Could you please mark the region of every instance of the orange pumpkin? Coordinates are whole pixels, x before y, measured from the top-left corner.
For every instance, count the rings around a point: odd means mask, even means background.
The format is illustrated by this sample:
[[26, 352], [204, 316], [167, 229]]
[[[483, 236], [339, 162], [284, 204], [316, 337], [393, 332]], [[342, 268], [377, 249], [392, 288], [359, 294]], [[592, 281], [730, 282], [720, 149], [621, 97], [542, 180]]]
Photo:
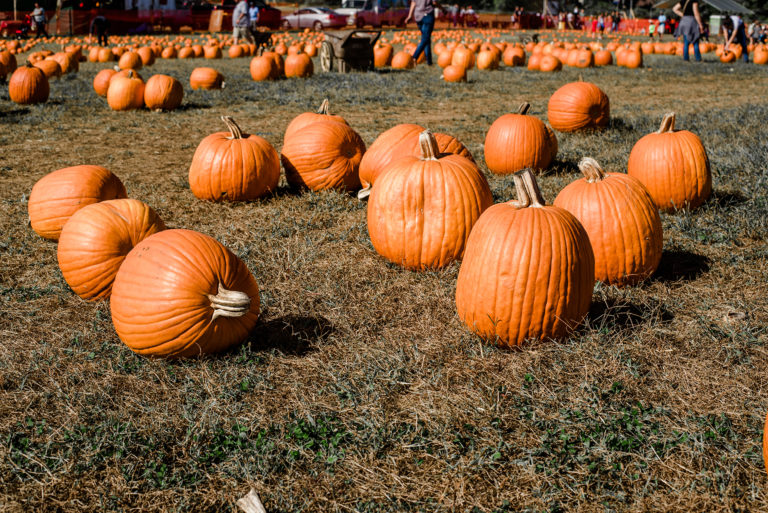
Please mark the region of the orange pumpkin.
[[43, 103], [47, 101], [49, 94], [49, 83], [45, 74], [42, 70], [32, 66], [21, 66], [14, 71], [8, 83], [8, 90], [10, 99], [17, 104], [32, 104]]
[[551, 96], [548, 105], [548, 119], [553, 128], [561, 132], [572, 132], [584, 129], [606, 127], [610, 118], [610, 108], [608, 96], [597, 86], [588, 82], [579, 81], [564, 85]]
[[664, 117], [658, 132], [646, 135], [637, 142], [630, 153], [628, 164], [628, 174], [638, 179], [646, 188], [660, 210], [670, 212], [680, 208], [696, 209], [711, 195], [712, 183], [709, 160], [704, 146], [696, 135], [686, 130], [675, 131], [675, 113], [668, 113]]
[[147, 47], [140, 47], [136, 52], [140, 59], [143, 66], [150, 66], [154, 63], [156, 58], [155, 54], [151, 48]]
[[458, 46], [453, 52], [451, 65], [459, 65], [463, 67], [468, 70], [472, 69], [475, 65], [476, 59], [475, 54], [472, 50], [468, 48], [463, 46]]
[[314, 71], [312, 60], [306, 53], [299, 53], [298, 54], [290, 55], [285, 59], [284, 68], [285, 76], [288, 78], [307, 78], [312, 76]]
[[377, 44], [374, 48], [374, 67], [386, 67], [390, 65], [392, 60], [393, 54], [393, 49], [392, 45], [388, 44]]
[[595, 257], [595, 278], [604, 283], [620, 286], [633, 285], [651, 276], [658, 266], [662, 255], [663, 237], [662, 224], [654, 201], [640, 181], [623, 173], [605, 173], [595, 159], [585, 158], [578, 165], [585, 177], [571, 183], [560, 192], [553, 204], [570, 212], [578, 219], [588, 234]]
[[531, 104], [523, 103], [517, 113], [507, 114], [500, 117], [490, 127], [485, 139], [484, 149], [486, 164], [491, 171], [497, 174], [510, 174], [526, 168], [538, 170], [547, 169], [552, 159], [552, 152], [549, 132], [545, 124], [537, 118], [527, 115]]
[[305, 127], [314, 123], [321, 121], [334, 121], [344, 124], [348, 124], [341, 116], [330, 114], [330, 106], [328, 98], [324, 99], [316, 113], [310, 112], [303, 113], [295, 117], [289, 124], [286, 129], [284, 136], [284, 140], [288, 139]]
[[110, 302], [113, 324], [120, 339], [134, 352], [146, 355], [171, 358], [192, 357], [221, 351], [244, 340], [255, 325], [260, 311], [259, 288], [245, 264], [235, 255], [216, 240], [206, 235], [188, 230], [175, 229], [161, 231], [139, 242], [128, 254], [120, 267], [114, 280]]
[[62, 73], [61, 68], [57, 61], [48, 58], [41, 61], [36, 62], [33, 66], [42, 70], [47, 78], [50, 80], [52, 78], [60, 77]]
[[594, 62], [596, 66], [607, 66], [613, 64], [613, 57], [611, 52], [607, 50], [598, 50], [594, 55]]
[[522, 66], [525, 62], [525, 52], [523, 48], [514, 45], [510, 45], [504, 50], [503, 57], [503, 61], [506, 66]]
[[153, 234], [165, 229], [165, 225], [152, 208], [140, 201], [133, 199], [115, 199], [87, 205], [76, 212], [71, 216], [62, 229], [57, 250], [57, 258], [63, 277], [75, 293], [81, 297], [88, 300], [108, 298], [110, 294], [115, 275], [128, 252], [140, 241]]
[[139, 54], [135, 52], [129, 51], [121, 56], [118, 62], [118, 66], [121, 70], [130, 69], [136, 70], [140, 70], [143, 64], [143, 60]]
[[229, 132], [217, 132], [206, 137], [199, 145], [193, 157], [189, 172], [189, 184], [194, 195], [200, 199], [212, 201], [244, 201], [256, 199], [276, 190], [280, 176], [280, 163], [278, 154], [269, 142], [259, 136], [243, 134], [239, 127], [231, 117], [223, 116], [222, 119], [229, 129]]
[[262, 81], [275, 78], [275, 64], [272, 58], [261, 56], [256, 56], [251, 60], [249, 68], [251, 76], [254, 81]]
[[183, 88], [180, 82], [174, 78], [166, 75], [159, 74], [151, 77], [147, 82], [144, 88], [144, 102], [147, 108], [154, 110], [163, 110], [170, 111], [175, 109], [180, 106], [183, 98]]
[[554, 206], [545, 206], [532, 171], [526, 170], [513, 175], [519, 200], [494, 205], [486, 210], [472, 229], [458, 276], [456, 292], [456, 304], [459, 317], [470, 329], [482, 337], [508, 347], [518, 346], [528, 339], [561, 339], [578, 326], [589, 311], [594, 283], [594, 257], [587, 233], [575, 217], [565, 210]]
[[379, 176], [372, 190], [367, 211], [368, 229], [372, 244], [378, 253], [392, 262], [409, 269], [436, 269], [448, 265], [462, 256], [471, 229], [481, 213], [494, 202], [488, 183], [482, 173], [472, 161], [456, 154], [440, 154], [437, 141], [431, 132], [427, 130], [420, 134], [421, 155], [417, 157], [407, 156], [398, 160]]
[[126, 191], [121, 181], [107, 169], [99, 166], [82, 165], [57, 170], [45, 176], [36, 182], [30, 194], [28, 204], [28, 213], [32, 229], [40, 236], [49, 239], [58, 240], [62, 228], [66, 222], [77, 210], [93, 203], [126, 197]]
[[562, 68], [562, 62], [558, 58], [553, 55], [544, 55], [540, 58], [538, 70], [544, 72], [551, 72], [560, 71]]
[[398, 51], [393, 57], [391, 63], [391, 67], [395, 69], [412, 69], [415, 65], [414, 61], [411, 54], [405, 51]]
[[123, 111], [141, 108], [144, 104], [144, 94], [145, 84], [141, 79], [135, 76], [133, 70], [128, 70], [130, 74], [126, 77], [120, 77], [116, 76], [111, 79], [107, 93], [107, 101], [111, 109], [118, 111]]
[[215, 69], [207, 67], [200, 67], [194, 69], [190, 76], [190, 85], [193, 90], [202, 89], [210, 90], [221, 89], [224, 81], [224, 76]]
[[467, 82], [466, 70], [464, 67], [457, 65], [450, 65], [445, 67], [442, 74], [442, 78], [447, 82]]

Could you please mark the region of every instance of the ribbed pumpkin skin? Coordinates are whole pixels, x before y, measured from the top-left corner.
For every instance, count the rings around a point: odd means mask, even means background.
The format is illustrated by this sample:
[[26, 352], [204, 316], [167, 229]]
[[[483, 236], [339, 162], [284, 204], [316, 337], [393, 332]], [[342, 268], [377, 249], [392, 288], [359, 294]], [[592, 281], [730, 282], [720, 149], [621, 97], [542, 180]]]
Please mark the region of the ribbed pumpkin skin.
[[24, 105], [42, 103], [46, 102], [49, 96], [49, 82], [44, 72], [36, 67], [30, 66], [21, 66], [14, 71], [8, 83], [8, 91], [10, 99], [15, 103]]
[[573, 82], [563, 86], [554, 93], [548, 102], [548, 119], [553, 128], [561, 132], [571, 132], [589, 128], [600, 128], [608, 125], [610, 117], [610, 108], [608, 96], [596, 85], [586, 82]]
[[633, 285], [651, 276], [658, 267], [662, 255], [663, 235], [661, 220], [653, 200], [640, 182], [628, 175], [608, 172], [603, 180], [590, 183], [585, 177], [571, 183], [559, 193], [553, 204], [568, 211], [578, 219], [588, 234], [595, 258], [595, 278], [601, 282], [619, 286]]
[[57, 250], [58, 263], [64, 278], [75, 293], [85, 299], [99, 299], [109, 297], [115, 276], [126, 255], [134, 246], [147, 237], [166, 228], [163, 222], [152, 208], [139, 200], [131, 199], [117, 199], [91, 204], [77, 211], [64, 226], [61, 233]]
[[28, 211], [32, 228], [39, 235], [47, 239], [58, 240], [63, 226], [76, 211], [92, 203], [126, 197], [126, 191], [119, 178], [101, 166], [82, 165], [57, 170], [45, 176], [36, 182], [29, 196]]
[[347, 122], [343, 117], [328, 113], [329, 106], [326, 99], [321, 105], [318, 112], [307, 112], [300, 114], [294, 118], [292, 120], [286, 128], [284, 136], [284, 141], [286, 141], [303, 128], [312, 124], [323, 121], [333, 121], [347, 125], [349, 124]]
[[267, 140], [255, 135], [243, 134], [243, 138], [235, 140], [229, 132], [218, 132], [205, 137], [196, 150], [189, 171], [189, 183], [193, 194], [200, 199], [212, 201], [243, 201], [254, 200], [277, 189], [280, 176], [280, 160], [277, 152]]
[[320, 121], [307, 126], [286, 139], [281, 154], [281, 160], [285, 169], [288, 182], [293, 186], [303, 186], [312, 190], [339, 189], [350, 191], [360, 189], [360, 183], [358, 171], [361, 158], [365, 150], [365, 144], [358, 134], [347, 125], [333, 121]]
[[541, 170], [545, 169], [551, 164], [552, 156], [550, 137], [546, 125], [540, 120], [532, 116], [519, 114], [506, 114], [497, 119], [491, 126], [486, 136], [484, 147], [485, 160], [488, 167], [494, 173], [503, 175], [513, 173], [526, 168]]
[[519, 209], [509, 204], [497, 204], [486, 210], [475, 225], [470, 235], [458, 278], [456, 296], [458, 315], [472, 331], [487, 339], [498, 339], [499, 345], [511, 347], [520, 345], [527, 339], [562, 339], [583, 320], [589, 310], [594, 282], [594, 258], [587, 234], [576, 219], [565, 210], [555, 207], [531, 207]]
[[99, 96], [106, 97], [111, 79], [117, 72], [113, 69], [105, 69], [98, 72], [94, 78], [93, 82], [93, 86], [95, 91]]
[[190, 76], [190, 85], [193, 90], [202, 89], [208, 90], [221, 89], [224, 80], [224, 76], [213, 68], [205, 67], [200, 67], [193, 70]]
[[150, 77], [145, 86], [144, 91], [144, 102], [147, 108], [154, 110], [173, 110], [177, 108], [181, 105], [183, 97], [183, 88], [180, 82], [174, 78], [166, 75], [157, 74]]
[[[189, 230], [175, 229], [162, 231], [145, 239], [134, 247], [125, 259], [118, 272], [113, 285], [111, 300], [112, 319], [118, 336], [132, 350], [141, 354], [174, 358], [195, 356], [221, 351], [244, 340], [256, 323], [260, 311], [258, 285], [246, 266], [241, 260], [216, 240], [206, 235]], [[214, 311], [208, 295], [216, 295], [220, 285], [227, 289], [246, 293], [251, 298], [250, 311], [241, 317], [222, 317], [212, 320]]]
[[628, 163], [628, 174], [638, 179], [645, 186], [659, 209], [666, 212], [672, 212], [680, 208], [696, 209], [710, 196], [712, 188], [712, 180], [709, 161], [705, 148], [698, 137], [689, 131], [682, 130], [676, 132], [648, 134], [639, 140], [632, 149]]
[[[373, 183], [379, 174], [394, 161], [404, 156], [418, 157], [421, 153], [419, 143], [419, 134], [424, 131], [424, 127], [414, 124], [401, 124], [393, 127], [380, 134], [366, 151], [360, 163], [359, 175], [363, 186], [367, 187]], [[434, 133], [441, 154], [450, 153], [462, 156], [474, 162], [473, 158], [469, 150], [456, 138], [446, 134]]]
[[485, 178], [474, 163], [459, 155], [447, 154], [436, 160], [425, 160], [409, 156], [398, 160], [379, 176], [370, 196], [367, 214], [368, 229], [372, 244], [378, 253], [392, 262], [409, 269], [435, 269], [443, 267], [462, 257], [471, 230], [478, 218], [493, 202], [491, 191]]
[[145, 85], [139, 78], [121, 77], [114, 77], [110, 82], [107, 94], [107, 101], [111, 109], [118, 111], [124, 111], [142, 108], [144, 104], [144, 93]]

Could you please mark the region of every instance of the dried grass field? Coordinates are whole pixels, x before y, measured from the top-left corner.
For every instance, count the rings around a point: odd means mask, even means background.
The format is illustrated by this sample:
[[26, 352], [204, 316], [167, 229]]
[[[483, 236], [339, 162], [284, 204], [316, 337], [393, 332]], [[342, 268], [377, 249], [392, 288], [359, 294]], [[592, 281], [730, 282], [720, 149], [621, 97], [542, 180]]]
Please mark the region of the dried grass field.
[[[380, 132], [398, 123], [415, 123], [456, 136], [470, 148], [488, 178], [497, 203], [515, 198], [512, 179], [493, 177], [483, 165], [483, 140], [492, 121], [528, 100], [533, 114], [545, 120], [548, 96], [579, 74], [571, 69], [546, 75], [514, 67], [493, 72], [471, 71], [468, 84], [445, 84], [437, 67], [403, 72], [316, 74], [312, 79], [257, 83], [250, 80], [247, 59], [224, 59], [214, 64], [227, 78], [224, 91], [190, 91], [187, 77], [202, 61], [160, 61], [140, 74], [166, 73], [185, 84], [183, 108], [173, 112], [112, 112], [90, 85], [101, 64], [83, 63], [79, 72], [52, 83], [49, 103], [22, 108], [10, 102], [6, 85], [0, 86], [0, 511], [236, 511], [235, 500], [255, 487], [270, 513], [302, 511], [374, 512], [641, 511], [759, 511], [768, 503], [760, 439], [768, 403], [768, 168], [768, 83], [763, 67], [709, 61], [699, 65], [668, 56], [646, 56], [644, 70], [609, 68], [583, 70], [584, 79], [598, 84], [610, 97], [612, 121], [604, 132], [561, 135], [558, 163], [539, 180], [547, 201], [578, 176], [577, 161], [591, 155], [611, 171], [625, 171], [630, 149], [640, 137], [657, 129], [664, 112], [676, 111], [679, 127], [698, 133], [709, 153], [714, 180], [714, 195], [697, 211], [662, 215], [665, 238], [661, 267], [648, 283], [623, 289], [597, 284], [586, 324], [564, 342], [536, 342], [514, 351], [497, 349], [469, 333], [456, 316], [454, 296], [459, 263], [439, 272], [409, 272], [389, 264], [372, 249], [366, 226], [366, 204], [350, 194], [295, 192], [284, 185], [267, 200], [219, 205], [197, 200], [188, 189], [187, 174], [193, 152], [204, 135], [225, 129], [219, 116], [231, 114], [245, 131], [266, 137], [280, 151], [285, 126], [298, 113], [316, 109], [324, 97], [370, 144]], [[55, 243], [41, 239], [29, 228], [26, 200], [35, 181], [52, 170], [80, 164], [103, 165], [122, 178], [130, 195], [153, 206], [169, 227], [195, 229], [219, 240], [245, 261], [261, 287], [262, 316], [246, 343], [222, 355], [172, 362], [135, 356], [114, 334], [108, 302], [87, 303], [72, 293], [58, 270]]]

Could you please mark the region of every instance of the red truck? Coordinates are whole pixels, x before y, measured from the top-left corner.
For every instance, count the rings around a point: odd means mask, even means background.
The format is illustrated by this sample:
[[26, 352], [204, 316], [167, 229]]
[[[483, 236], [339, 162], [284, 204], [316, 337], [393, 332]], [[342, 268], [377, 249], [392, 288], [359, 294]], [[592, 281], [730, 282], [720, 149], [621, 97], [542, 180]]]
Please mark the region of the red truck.
[[404, 27], [409, 10], [409, 0], [342, 0], [342, 7], [335, 9], [337, 13], [346, 15], [348, 25], [352, 25], [358, 28], [362, 28], [366, 26], [371, 26], [377, 28], [384, 26], [389, 26]]

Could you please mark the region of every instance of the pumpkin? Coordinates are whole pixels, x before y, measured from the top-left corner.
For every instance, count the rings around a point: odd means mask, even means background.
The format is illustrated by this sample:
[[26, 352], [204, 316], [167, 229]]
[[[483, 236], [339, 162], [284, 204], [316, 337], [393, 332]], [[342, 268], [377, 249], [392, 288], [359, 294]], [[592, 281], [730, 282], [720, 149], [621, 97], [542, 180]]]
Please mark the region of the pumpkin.
[[525, 62], [525, 50], [521, 47], [510, 45], [504, 51], [502, 57], [505, 66], [522, 66]]
[[393, 54], [393, 49], [392, 45], [388, 44], [379, 44], [374, 47], [374, 67], [386, 67], [390, 65], [392, 60]]
[[540, 64], [542, 56], [541, 54], [532, 54], [528, 60], [527, 69], [531, 71], [540, 70]]
[[552, 161], [554, 161], [557, 155], [559, 148], [558, 141], [553, 129], [549, 125], [545, 125], [549, 136], [551, 155]]
[[551, 96], [548, 105], [548, 119], [553, 128], [561, 132], [572, 132], [584, 129], [605, 127], [609, 123], [610, 113], [609, 97], [597, 86], [587, 82], [579, 81], [564, 85]]
[[110, 303], [113, 323], [118, 336], [134, 352], [145, 355], [171, 358], [190, 357], [221, 351], [244, 340], [255, 325], [260, 311], [259, 288], [245, 264], [234, 254], [213, 238], [190, 230], [174, 229], [161, 231], [142, 240], [128, 253], [118, 271], [113, 284]]
[[208, 67], [200, 67], [194, 69], [190, 76], [190, 85], [193, 90], [202, 89], [211, 90], [223, 88], [224, 76], [216, 70]]
[[203, 46], [203, 52], [204, 58], [209, 59], [218, 59], [222, 58], [222, 52], [220, 46], [208, 45]]
[[314, 71], [312, 60], [307, 54], [303, 53], [290, 55], [285, 59], [284, 68], [285, 76], [288, 78], [307, 78], [312, 76]]
[[487, 181], [474, 162], [457, 154], [440, 154], [438, 144], [433, 134], [427, 129], [418, 136], [422, 154], [418, 157], [407, 156], [398, 160], [379, 176], [370, 196], [367, 215], [368, 229], [372, 244], [378, 253], [392, 262], [409, 269], [435, 269], [445, 267], [462, 256], [472, 227], [483, 211], [494, 202]]
[[756, 47], [753, 54], [753, 60], [754, 64], [764, 65], [768, 63], [768, 48], [761, 44]]
[[242, 46], [240, 45], [232, 45], [228, 50], [228, 56], [231, 58], [238, 58], [242, 57], [246, 54], [245, 53]]
[[274, 74], [272, 78], [277, 79], [281, 78], [284, 74], [284, 61], [281, 55], [275, 52], [268, 52], [263, 52], [262, 56], [272, 59], [275, 65], [273, 69]]
[[[452, 62], [452, 58], [453, 52], [450, 50], [446, 49], [438, 54], [438, 58], [437, 63], [440, 68], [444, 69], [448, 67], [453, 65]], [[455, 67], [465, 69], [463, 66], [456, 65]]]
[[732, 50], [724, 50], [719, 57], [720, 61], [724, 63], [731, 63], [736, 61], [737, 57], [736, 53]]
[[599, 50], [594, 53], [594, 64], [597, 66], [607, 66], [613, 64], [613, 57], [611, 52], [607, 50]]
[[128, 252], [138, 243], [146, 237], [165, 229], [165, 225], [152, 208], [140, 201], [133, 199], [115, 199], [87, 205], [74, 213], [65, 224], [60, 234], [57, 255], [59, 266], [65, 280], [77, 295], [88, 300], [108, 298], [110, 294], [115, 275]]
[[191, 47], [186, 47], [185, 45], [185, 47], [179, 50], [177, 57], [180, 59], [190, 59], [195, 57], [195, 52], [193, 48]]
[[43, 103], [47, 101], [49, 94], [49, 83], [45, 74], [42, 70], [32, 66], [21, 66], [14, 71], [8, 83], [8, 90], [10, 99], [17, 104], [32, 104]]
[[479, 70], [493, 70], [498, 69], [499, 65], [499, 59], [498, 50], [494, 51], [488, 50], [484, 50], [479, 52], [476, 59], [476, 65]]
[[276, 190], [280, 176], [280, 162], [278, 154], [269, 142], [259, 136], [244, 134], [231, 117], [223, 116], [222, 119], [229, 129], [229, 132], [220, 132], [209, 135], [201, 142], [195, 152], [189, 171], [189, 184], [194, 195], [200, 199], [212, 201], [244, 201], [256, 199]]
[[552, 151], [549, 131], [544, 123], [537, 118], [527, 115], [531, 104], [523, 103], [519, 108], [517, 113], [506, 114], [495, 120], [489, 129], [485, 139], [484, 149], [486, 164], [491, 171], [497, 174], [510, 174], [525, 168], [540, 170], [547, 169], [552, 159]]
[[453, 51], [451, 65], [459, 65], [463, 67], [468, 70], [473, 68], [475, 64], [476, 60], [475, 54], [472, 50], [468, 48], [463, 46], [459, 46]]
[[532, 172], [526, 169], [513, 175], [519, 200], [491, 206], [483, 213], [470, 234], [458, 277], [456, 292], [456, 304], [459, 317], [472, 331], [503, 346], [518, 346], [528, 339], [561, 339], [578, 326], [589, 310], [594, 282], [594, 257], [587, 233], [576, 218], [564, 209], [545, 205]]
[[281, 154], [281, 158], [288, 182], [292, 186], [302, 186], [314, 190], [334, 189], [355, 190], [360, 188], [360, 181], [358, 173], [359, 164], [365, 149], [365, 144], [358, 134], [346, 124], [331, 120], [324, 120], [307, 125], [297, 132], [285, 137]]
[[[156, 58], [154, 51], [149, 47], [140, 47], [136, 52], [140, 59], [143, 66], [150, 66], [154, 64]], [[122, 62], [122, 56], [121, 59]]]
[[449, 65], [443, 70], [442, 77], [446, 82], [467, 82], [466, 70], [464, 67], [456, 65]]
[[177, 53], [176, 49], [172, 46], [167, 46], [169, 47], [164, 48], [161, 53], [161, 58], [166, 59], [173, 59], [177, 58]]
[[15, 55], [8, 51], [8, 50], [0, 51], [0, 65], [4, 68], [6, 73], [13, 73], [17, 68], [17, 61]]
[[659, 209], [668, 213], [681, 208], [696, 209], [711, 195], [712, 183], [709, 160], [704, 146], [696, 135], [686, 130], [675, 131], [675, 113], [669, 113], [664, 116], [659, 131], [645, 136], [639, 140], [631, 150], [628, 163], [628, 174], [638, 179], [647, 189]]
[[77, 210], [93, 203], [126, 197], [126, 191], [120, 179], [102, 166], [82, 165], [57, 170], [43, 177], [35, 183], [29, 197], [28, 212], [32, 229], [40, 236], [49, 239], [58, 240], [62, 228], [66, 222]]
[[168, 111], [176, 109], [181, 104], [183, 97], [183, 88], [180, 82], [174, 78], [166, 75], [159, 74], [151, 76], [144, 88], [144, 102], [147, 107], [152, 110], [164, 110]]
[[61, 68], [57, 61], [49, 58], [40, 61], [35, 63], [33, 66], [42, 70], [46, 77], [48, 79], [60, 77], [62, 73]]
[[69, 54], [65, 52], [58, 52], [49, 57], [57, 61], [62, 69], [62, 74], [66, 74], [72, 72], [77, 72], [79, 69], [79, 62]]
[[114, 61], [116, 57], [112, 50], [108, 48], [101, 48], [98, 53], [98, 62], [103, 63]]
[[111, 79], [107, 93], [107, 101], [111, 109], [118, 111], [123, 111], [141, 108], [144, 104], [144, 94], [145, 84], [141, 79], [135, 76], [133, 70], [129, 70], [129, 77], [114, 77]]
[[118, 66], [121, 70], [130, 69], [136, 70], [140, 70], [143, 64], [143, 60], [139, 54], [135, 52], [129, 51], [121, 56], [118, 62]]
[[558, 58], [553, 55], [542, 55], [539, 64], [539, 71], [546, 72], [551, 72], [560, 71], [562, 68], [562, 62]]
[[335, 121], [344, 124], [348, 124], [341, 116], [330, 114], [330, 106], [329, 101], [326, 97], [322, 102], [317, 112], [316, 113], [310, 112], [303, 113], [295, 117], [289, 124], [286, 129], [284, 136], [284, 140], [288, 139], [305, 127], [314, 123], [321, 121]]
[[662, 255], [663, 237], [662, 224], [654, 201], [640, 181], [623, 173], [606, 173], [594, 159], [584, 158], [578, 165], [585, 177], [570, 184], [560, 192], [553, 204], [570, 212], [578, 219], [588, 234], [595, 258], [595, 278], [604, 283], [620, 286], [633, 285], [651, 276], [658, 266]]
[[115, 72], [110, 78], [109, 82], [111, 83], [114, 80], [121, 77], [131, 78], [136, 78], [143, 81], [143, 78], [138, 71], [128, 69], [127, 70], [123, 70]]
[[415, 65], [414, 61], [411, 54], [405, 51], [398, 51], [393, 57], [391, 63], [391, 67], [395, 69], [412, 69]]
[[[421, 145], [419, 141], [420, 134], [425, 130], [422, 126], [414, 124], [401, 124], [384, 131], [366, 151], [360, 163], [359, 174], [361, 183], [365, 188], [358, 193], [358, 199], [366, 199], [369, 195], [371, 186], [377, 177], [395, 161], [405, 156], [417, 157], [421, 155]], [[469, 150], [456, 138], [446, 134], [435, 133], [434, 136], [437, 141], [440, 154], [451, 153], [461, 155], [474, 163], [474, 159]]]
[[275, 78], [275, 66], [274, 60], [268, 57], [260, 56], [256, 56], [251, 60], [249, 68], [251, 76], [254, 81], [262, 81]]

